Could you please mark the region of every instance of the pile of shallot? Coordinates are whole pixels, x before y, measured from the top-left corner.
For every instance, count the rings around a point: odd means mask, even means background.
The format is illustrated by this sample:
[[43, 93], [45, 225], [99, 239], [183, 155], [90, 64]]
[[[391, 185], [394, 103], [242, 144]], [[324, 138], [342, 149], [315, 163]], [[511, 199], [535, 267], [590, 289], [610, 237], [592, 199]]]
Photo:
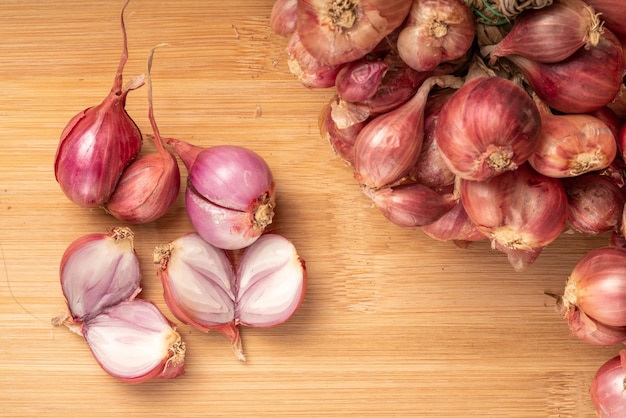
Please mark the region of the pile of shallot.
[[[162, 138], [154, 118], [151, 68], [156, 47], [149, 51], [146, 76], [137, 76], [123, 87], [123, 69], [129, 57], [124, 19], [127, 0], [121, 10], [123, 50], [113, 87], [101, 104], [86, 109], [73, 117], [62, 132], [54, 166], [56, 179], [65, 195], [79, 206], [89, 208], [100, 207], [118, 220], [133, 224], [143, 224], [157, 221], [174, 206], [180, 192], [181, 177], [177, 155], [188, 172], [184, 205], [194, 231], [164, 245], [158, 245], [154, 251], [154, 259], [163, 288], [165, 302], [177, 319], [202, 331], [217, 330], [230, 338], [237, 358], [245, 361], [238, 326], [271, 327], [283, 323], [296, 312], [304, 298], [306, 286], [306, 268], [295, 247], [287, 238], [267, 230], [274, 218], [275, 186], [273, 175], [265, 159], [248, 148], [232, 145], [219, 145], [203, 148], [172, 138]], [[68, 311], [53, 319], [53, 325], [63, 325], [84, 338], [98, 363], [109, 375], [129, 383], [140, 383], [156, 378], [176, 378], [185, 372], [185, 345], [175, 328], [154, 303], [137, 298], [142, 278], [139, 259], [133, 247], [134, 233], [123, 225], [103, 234], [90, 234], [78, 238], [68, 246], [61, 260], [60, 280]], [[140, 155], [143, 134], [124, 108], [127, 94], [145, 83], [148, 89], [148, 116], [157, 152]]]
[[[387, 219], [401, 227], [419, 228], [432, 238], [464, 246], [473, 241], [488, 239], [493, 248], [505, 254], [516, 272], [530, 268], [544, 248], [565, 232], [611, 235], [606, 247], [587, 256], [572, 273], [563, 297], [558, 297], [575, 336], [597, 344], [626, 342], [626, 271], [626, 224], [624, 167], [626, 163], [626, 89], [625, 84], [626, 8], [620, 0], [548, 0], [541, 2], [518, 2], [506, 11], [502, 1], [440, 0], [276, 0], [269, 23], [274, 32], [286, 38], [286, 59], [291, 73], [307, 88], [334, 88], [335, 95], [319, 112], [320, 134], [349, 168], [362, 190]], [[608, 395], [593, 396], [598, 410], [614, 417], [611, 407], [598, 406]], [[621, 384], [621, 404], [626, 402]]]

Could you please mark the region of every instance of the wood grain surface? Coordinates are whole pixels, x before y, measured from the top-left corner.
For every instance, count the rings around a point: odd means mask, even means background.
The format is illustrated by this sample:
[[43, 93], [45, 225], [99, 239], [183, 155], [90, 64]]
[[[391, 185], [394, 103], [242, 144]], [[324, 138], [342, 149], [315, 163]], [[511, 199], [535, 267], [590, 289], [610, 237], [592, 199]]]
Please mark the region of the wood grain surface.
[[[226, 338], [217, 333], [203, 334], [186, 325], [177, 326], [187, 344], [187, 374], [175, 380], [156, 380], [138, 386], [118, 382], [100, 369], [82, 338], [49, 322], [65, 308], [58, 275], [60, 257], [69, 243], [85, 233], [102, 232], [121, 224], [100, 210], [81, 209], [66, 199], [54, 179], [53, 164], [60, 133], [73, 114], [100, 102], [110, 90], [121, 50], [118, 1], [87, 1], [3, 0], [0, 25], [0, 415], [10, 417], [259, 417], [263, 416], [454, 417], [594, 417], [588, 389], [597, 367], [618, 353], [620, 347], [598, 348], [574, 340], [546, 291], [560, 293], [574, 264], [585, 252], [608, 243], [606, 236], [564, 235], [546, 249], [537, 262], [524, 273], [514, 273], [504, 256], [482, 242], [463, 249], [427, 238], [420, 230], [402, 229], [385, 220], [358, 188], [349, 170], [318, 135], [317, 115], [333, 90], [306, 90], [291, 76], [286, 65], [285, 39], [272, 33], [268, 26], [272, 0], [132, 1], [126, 13], [130, 55], [125, 78], [145, 72], [147, 53], [159, 42], [171, 45], [156, 52], [153, 68], [155, 118], [162, 134], [203, 146], [229, 143], [247, 146], [263, 156], [275, 172], [278, 206], [273, 230], [293, 240], [308, 267], [308, 292], [300, 310], [286, 323], [271, 329], [241, 329], [247, 363], [235, 360]], [[142, 297], [154, 301], [171, 320], [151, 259], [152, 249], [192, 230], [180, 196], [172, 212], [156, 223], [133, 227], [144, 276]], [[149, 133], [146, 88], [130, 93], [127, 109], [144, 133]], [[154, 148], [145, 140], [146, 153]]]

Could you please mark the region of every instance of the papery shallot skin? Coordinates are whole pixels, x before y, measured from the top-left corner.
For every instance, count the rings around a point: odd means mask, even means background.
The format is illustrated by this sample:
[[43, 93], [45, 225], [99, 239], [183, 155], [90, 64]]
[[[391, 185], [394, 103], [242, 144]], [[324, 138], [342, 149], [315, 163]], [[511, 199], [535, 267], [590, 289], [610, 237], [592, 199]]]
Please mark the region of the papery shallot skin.
[[608, 346], [620, 344], [626, 342], [626, 327], [614, 327], [605, 325], [591, 317], [577, 307], [573, 307], [567, 312], [566, 317], [568, 325], [573, 335], [582, 341], [597, 346]]
[[62, 289], [73, 321], [79, 323], [97, 315], [104, 309], [126, 300], [134, 298], [140, 291], [141, 276], [139, 259], [133, 248], [133, 234], [129, 228], [115, 228], [108, 234], [91, 234], [80, 237], [71, 243], [64, 253], [60, 263], [60, 276]]
[[135, 384], [143, 383], [155, 378], [173, 379], [185, 373], [185, 343], [168, 320], [153, 303], [140, 299], [125, 301], [110, 307], [83, 324], [82, 333], [98, 363], [110, 375], [125, 382]]

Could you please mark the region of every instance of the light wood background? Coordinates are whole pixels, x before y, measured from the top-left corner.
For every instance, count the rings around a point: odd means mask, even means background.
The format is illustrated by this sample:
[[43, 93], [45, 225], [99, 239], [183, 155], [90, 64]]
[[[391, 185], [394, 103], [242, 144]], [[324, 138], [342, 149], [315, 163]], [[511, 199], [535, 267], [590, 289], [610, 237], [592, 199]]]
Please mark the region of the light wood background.
[[[111, 86], [121, 50], [119, 19], [121, 1], [78, 1], [4, 0], [0, 20], [0, 415], [10, 417], [173, 417], [343, 416], [376, 417], [590, 417], [594, 414], [587, 389], [598, 366], [618, 353], [619, 347], [596, 348], [575, 340], [544, 290], [560, 293], [575, 262], [587, 251], [607, 243], [607, 237], [561, 236], [526, 273], [514, 273], [505, 258], [483, 242], [464, 250], [427, 238], [421, 231], [400, 229], [383, 218], [360, 191], [348, 170], [319, 136], [316, 119], [322, 106], [332, 95], [332, 90], [307, 91], [288, 73], [284, 40], [267, 28], [272, 0], [132, 1], [126, 12], [130, 54], [125, 78], [145, 72], [148, 50], [163, 41], [172, 45], [156, 52], [153, 69], [155, 114], [162, 134], [204, 146], [227, 143], [247, 146], [264, 156], [274, 171], [279, 199], [274, 229], [294, 242], [308, 266], [309, 288], [300, 310], [286, 323], [273, 329], [242, 329], [246, 364], [235, 359], [224, 336], [216, 333], [204, 334], [182, 324], [178, 328], [187, 343], [187, 374], [176, 380], [130, 385], [116, 381], [98, 367], [83, 339], [64, 328], [52, 328], [49, 320], [65, 309], [57, 269], [66, 245], [83, 234], [105, 231], [121, 223], [99, 211], [81, 209], [67, 200], [54, 180], [53, 163], [60, 133], [73, 114], [102, 101]], [[133, 228], [144, 275], [142, 297], [154, 301], [174, 321], [164, 303], [160, 284], [151, 263], [151, 249], [192, 230], [180, 198], [172, 212], [158, 222]], [[150, 133], [145, 87], [129, 95], [127, 110], [146, 134]]]

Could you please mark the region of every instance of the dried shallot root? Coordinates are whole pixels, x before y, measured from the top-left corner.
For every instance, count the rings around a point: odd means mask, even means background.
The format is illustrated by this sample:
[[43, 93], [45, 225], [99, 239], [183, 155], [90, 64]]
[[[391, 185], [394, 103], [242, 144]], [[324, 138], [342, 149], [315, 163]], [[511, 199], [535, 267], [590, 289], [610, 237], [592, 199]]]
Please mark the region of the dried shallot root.
[[119, 227], [106, 234], [91, 234], [80, 237], [71, 243], [63, 254], [60, 265], [60, 280], [68, 311], [52, 320], [53, 325], [66, 327], [84, 338], [98, 363], [109, 375], [128, 383], [140, 383], [156, 378], [174, 378], [184, 373], [185, 344], [173, 325], [153, 303], [136, 298], [140, 291], [141, 274], [139, 260], [134, 250], [132, 230], [125, 227]]
[[164, 298], [172, 313], [181, 321], [203, 332], [216, 330], [230, 339], [236, 358], [245, 361], [240, 334], [239, 326], [263, 328], [276, 326], [286, 321], [296, 312], [303, 300], [306, 288], [306, 271], [305, 264], [290, 241], [278, 234], [265, 234], [244, 250], [236, 266], [233, 263], [233, 254], [210, 244], [196, 233], [189, 233], [165, 245], [157, 246], [154, 251], [154, 261], [164, 289]]

